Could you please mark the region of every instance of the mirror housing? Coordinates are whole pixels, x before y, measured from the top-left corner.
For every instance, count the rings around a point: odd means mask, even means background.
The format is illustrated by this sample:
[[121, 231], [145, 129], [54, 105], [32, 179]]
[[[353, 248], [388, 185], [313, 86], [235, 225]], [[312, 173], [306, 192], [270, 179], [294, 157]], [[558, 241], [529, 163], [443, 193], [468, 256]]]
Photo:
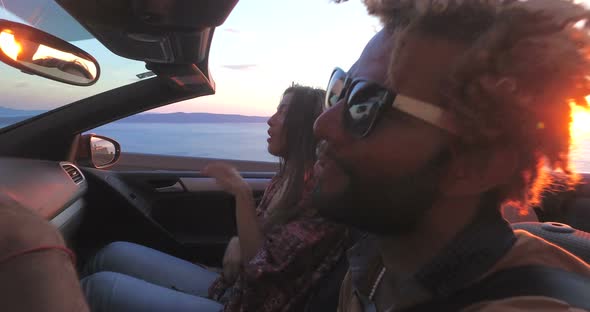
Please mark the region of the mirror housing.
[[110, 138], [94, 134], [85, 134], [80, 136], [76, 160], [79, 165], [99, 169], [105, 169], [114, 165], [118, 160], [121, 153], [120, 144], [114, 140]]
[[90, 86], [98, 81], [100, 74], [100, 68], [98, 62], [91, 55], [70, 43], [33, 27], [23, 24], [6, 20], [0, 18], [0, 61], [1, 61], [26, 73], [37, 75], [50, 79], [69, 84], [81, 86]]

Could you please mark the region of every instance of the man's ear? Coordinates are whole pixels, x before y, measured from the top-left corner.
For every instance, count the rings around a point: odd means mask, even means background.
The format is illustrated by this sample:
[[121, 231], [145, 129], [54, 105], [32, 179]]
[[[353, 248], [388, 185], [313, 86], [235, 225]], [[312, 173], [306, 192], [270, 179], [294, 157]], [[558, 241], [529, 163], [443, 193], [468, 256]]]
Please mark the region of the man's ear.
[[495, 146], [488, 149], [483, 149], [463, 150], [459, 152], [454, 152], [452, 157], [447, 175], [442, 180], [441, 189], [443, 196], [452, 197], [457, 197], [477, 195], [485, 192], [500, 185], [506, 184], [516, 169], [518, 156], [514, 149], [506, 146]]

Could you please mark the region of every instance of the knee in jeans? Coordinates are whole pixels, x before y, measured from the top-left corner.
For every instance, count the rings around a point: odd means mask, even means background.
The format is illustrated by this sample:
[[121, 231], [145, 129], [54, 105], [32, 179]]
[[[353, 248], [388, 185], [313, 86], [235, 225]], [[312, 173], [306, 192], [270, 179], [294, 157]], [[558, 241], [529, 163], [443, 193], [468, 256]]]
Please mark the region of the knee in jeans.
[[98, 272], [105, 271], [109, 271], [108, 268], [105, 268], [105, 262], [123, 257], [125, 257], [125, 254], [138, 245], [128, 242], [119, 241], [110, 243], [101, 249], [86, 263], [85, 268], [83, 272], [83, 276], [87, 276]]
[[110, 292], [117, 280], [121, 274], [113, 272], [104, 271], [104, 272], [95, 273], [84, 278], [80, 282], [81, 286], [86, 296], [95, 295], [101, 293], [105, 294]]
[[139, 246], [139, 245], [133, 243], [121, 241], [118, 241], [110, 243], [101, 249], [97, 254], [98, 255], [119, 255], [128, 251], [132, 248]]

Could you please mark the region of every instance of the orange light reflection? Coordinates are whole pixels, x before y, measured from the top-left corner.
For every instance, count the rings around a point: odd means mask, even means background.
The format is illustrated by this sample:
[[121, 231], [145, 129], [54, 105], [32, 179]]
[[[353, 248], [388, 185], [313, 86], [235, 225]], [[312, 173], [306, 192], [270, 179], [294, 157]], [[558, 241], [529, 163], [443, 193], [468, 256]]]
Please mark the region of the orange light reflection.
[[3, 30], [0, 34], [0, 49], [9, 57], [16, 61], [19, 54], [22, 50], [22, 46], [18, 43], [16, 41], [13, 34], [8, 30]]
[[65, 52], [43, 45], [39, 45], [38, 49], [32, 58], [34, 60], [40, 59], [48, 57], [51, 57], [59, 59], [70, 62], [76, 61], [84, 65], [86, 69], [90, 72], [92, 76], [96, 76], [97, 72], [96, 67], [93, 63], [75, 55], [70, 53]]

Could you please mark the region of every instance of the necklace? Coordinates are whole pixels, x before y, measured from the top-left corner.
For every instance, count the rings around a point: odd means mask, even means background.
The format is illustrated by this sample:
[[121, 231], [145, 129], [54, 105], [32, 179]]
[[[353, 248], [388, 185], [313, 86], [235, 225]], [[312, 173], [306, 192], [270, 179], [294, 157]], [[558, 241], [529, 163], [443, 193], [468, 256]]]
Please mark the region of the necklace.
[[370, 300], [372, 300], [377, 288], [379, 285], [386, 271], [386, 267], [383, 267], [380, 272], [376, 279], [374, 284], [373, 285], [368, 298]]

